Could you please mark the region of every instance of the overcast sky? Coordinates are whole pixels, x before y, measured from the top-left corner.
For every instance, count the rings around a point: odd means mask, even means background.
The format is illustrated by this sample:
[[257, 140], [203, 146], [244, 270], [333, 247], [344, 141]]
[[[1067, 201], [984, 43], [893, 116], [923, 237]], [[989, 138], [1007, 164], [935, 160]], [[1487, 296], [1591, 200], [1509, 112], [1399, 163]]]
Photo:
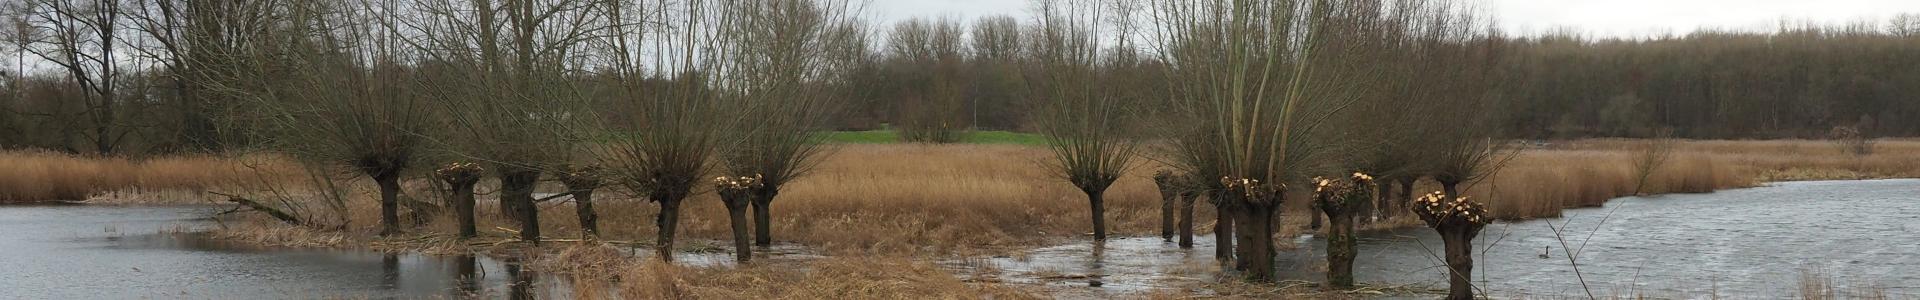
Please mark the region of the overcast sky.
[[[1920, 0], [1479, 0], [1479, 5], [1499, 19], [1509, 32], [1528, 34], [1558, 27], [1573, 27], [1580, 31], [1600, 36], [1641, 36], [1663, 33], [1683, 34], [1698, 28], [1714, 28], [1750, 30], [1771, 28], [1782, 19], [1837, 23], [1867, 19], [1885, 20], [1899, 13], [1920, 13]], [[986, 15], [1005, 14], [1028, 19], [1027, 0], [873, 0], [867, 13], [884, 23], [920, 16], [955, 17], [967, 20]]]

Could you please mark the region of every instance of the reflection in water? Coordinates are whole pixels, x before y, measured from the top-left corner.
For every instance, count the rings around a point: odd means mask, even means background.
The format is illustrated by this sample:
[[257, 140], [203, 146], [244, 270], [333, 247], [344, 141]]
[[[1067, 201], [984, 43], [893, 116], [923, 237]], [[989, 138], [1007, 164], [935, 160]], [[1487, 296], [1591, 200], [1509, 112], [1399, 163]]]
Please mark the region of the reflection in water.
[[455, 269], [454, 276], [455, 287], [453, 291], [454, 298], [461, 298], [461, 299], [473, 297], [480, 293], [478, 270], [476, 257], [472, 255], [457, 255], [453, 259]]
[[509, 288], [509, 298], [516, 300], [536, 299], [535, 295], [533, 295], [532, 288], [535, 282], [533, 271], [524, 270], [519, 258], [509, 258], [505, 260], [505, 268], [507, 273], [511, 280], [508, 284]]
[[[1717, 193], [1618, 198], [1599, 208], [1567, 210], [1564, 218], [1494, 224], [1475, 241], [1476, 283], [1497, 295], [1521, 298], [1584, 296], [1583, 279], [1595, 294], [1615, 294], [1667, 298], [1774, 298], [1801, 293], [1799, 283], [1830, 276], [1835, 290], [1880, 289], [1892, 298], [1920, 297], [1920, 247], [1911, 239], [1920, 221], [1920, 180], [1879, 180], [1775, 183], [1759, 188], [1721, 191]], [[1441, 240], [1428, 228], [1369, 233], [1360, 239], [1360, 255], [1354, 269], [1358, 281], [1445, 287], [1445, 268], [1436, 268]], [[1290, 256], [1300, 262], [1324, 262], [1324, 239], [1315, 239]], [[1550, 226], [1576, 232], [1565, 250]], [[1289, 274], [1290, 278], [1310, 280], [1324, 278], [1319, 269]], [[1576, 276], [1565, 255], [1570, 250], [1578, 254], [1579, 272]]]
[[1092, 251], [1089, 263], [1087, 267], [1088, 273], [1088, 285], [1091, 287], [1102, 287], [1105, 283], [1101, 280], [1105, 277], [1104, 262], [1106, 249], [1106, 245], [1105, 241], [1096, 241], [1091, 245]]
[[1019, 255], [971, 258], [941, 262], [944, 266], [959, 271], [966, 280], [975, 281], [1038, 285], [1049, 288], [1061, 298], [1112, 298], [1148, 292], [1158, 288], [1213, 280], [1213, 273], [1218, 270], [1210, 254], [1199, 254], [1211, 251], [1211, 239], [1197, 240], [1194, 249], [1182, 249], [1171, 243], [1165, 243], [1157, 237], [1142, 238], [1110, 238], [1103, 243], [1084, 241], [1051, 247], [1033, 249]]
[[[450, 257], [354, 251], [262, 249], [223, 241], [192, 232], [216, 226], [204, 217], [220, 211], [223, 207], [39, 206], [0, 206], [0, 243], [0, 252], [8, 256], [0, 261], [0, 299], [304, 299], [327, 298], [366, 299], [424, 299], [447, 298], [505, 298], [512, 289], [504, 276], [482, 276], [481, 271], [504, 269], [504, 262], [486, 257]], [[564, 299], [572, 296], [563, 280], [524, 271], [517, 280], [525, 298], [535, 295]]]
[[382, 258], [382, 281], [381, 288], [390, 290], [398, 287], [400, 278], [400, 265], [398, 254], [387, 253]]

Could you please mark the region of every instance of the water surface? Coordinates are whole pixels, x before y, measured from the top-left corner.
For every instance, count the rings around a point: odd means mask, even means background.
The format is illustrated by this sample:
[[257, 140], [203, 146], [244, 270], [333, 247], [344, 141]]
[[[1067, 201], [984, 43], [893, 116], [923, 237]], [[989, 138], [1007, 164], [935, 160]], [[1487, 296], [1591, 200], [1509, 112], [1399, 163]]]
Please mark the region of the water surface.
[[202, 238], [192, 233], [213, 225], [206, 217], [222, 209], [215, 207], [35, 206], [0, 206], [0, 265], [0, 299], [282, 299], [305, 298], [524, 298], [546, 296], [560, 283], [505, 261], [467, 256], [439, 257], [354, 251], [254, 250]]

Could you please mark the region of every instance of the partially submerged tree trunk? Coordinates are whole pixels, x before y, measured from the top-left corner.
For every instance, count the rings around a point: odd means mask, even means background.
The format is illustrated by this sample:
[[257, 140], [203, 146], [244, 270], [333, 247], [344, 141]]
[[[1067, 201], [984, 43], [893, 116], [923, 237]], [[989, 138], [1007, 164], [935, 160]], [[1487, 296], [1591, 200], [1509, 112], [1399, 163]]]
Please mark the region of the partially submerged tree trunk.
[[1326, 215], [1329, 223], [1327, 238], [1328, 280], [1329, 287], [1337, 289], [1352, 289], [1354, 282], [1352, 266], [1357, 254], [1357, 247], [1355, 234], [1355, 220], [1367, 212], [1366, 208], [1376, 201], [1370, 192], [1379, 187], [1373, 184], [1374, 177], [1357, 172], [1344, 179], [1314, 178], [1313, 206]]
[[1238, 235], [1243, 237], [1240, 247], [1240, 269], [1244, 270], [1246, 280], [1254, 282], [1271, 282], [1276, 278], [1275, 257], [1277, 253], [1273, 243], [1274, 226], [1277, 218], [1276, 213], [1284, 206], [1285, 192], [1283, 185], [1247, 179], [1239, 179], [1235, 180], [1223, 179], [1229, 202], [1234, 203], [1241, 212], [1235, 223], [1241, 224]]
[[1161, 236], [1163, 240], [1169, 242], [1173, 241], [1175, 229], [1174, 219], [1176, 204], [1183, 193], [1174, 180], [1178, 180], [1168, 171], [1162, 171], [1155, 174], [1153, 178], [1161, 197]]
[[1341, 289], [1351, 289], [1354, 283], [1353, 270], [1353, 264], [1357, 255], [1356, 239], [1354, 235], [1354, 224], [1352, 215], [1340, 212], [1329, 212], [1329, 229], [1327, 250], [1328, 262], [1328, 283], [1331, 287]]
[[1194, 225], [1193, 214], [1197, 193], [1189, 191], [1180, 194], [1180, 209], [1178, 225], [1179, 229], [1179, 247], [1183, 249], [1192, 249], [1194, 240]]
[[656, 245], [656, 255], [663, 261], [671, 263], [678, 219], [680, 201], [677, 199], [662, 199], [655, 201], [660, 203], [661, 208], [659, 214], [656, 218], [656, 224], [658, 231]]
[[1245, 224], [1239, 228], [1239, 235], [1244, 237], [1239, 248], [1244, 249], [1241, 253], [1239, 268], [1246, 272], [1246, 279], [1255, 282], [1272, 282], [1276, 277], [1276, 268], [1274, 259], [1277, 253], [1272, 240], [1278, 207], [1274, 205], [1250, 205], [1243, 209], [1242, 218], [1235, 220], [1239, 224]]
[[1083, 193], [1087, 196], [1091, 209], [1091, 215], [1093, 227], [1094, 241], [1105, 241], [1107, 234], [1104, 216], [1104, 201], [1103, 196], [1105, 188], [1104, 185], [1096, 188], [1082, 188]]
[[1237, 213], [1225, 197], [1226, 191], [1217, 191], [1209, 198], [1216, 206], [1216, 223], [1214, 230], [1216, 260], [1225, 263], [1235, 260], [1235, 229], [1237, 227], [1233, 216]]
[[779, 191], [777, 186], [769, 186], [756, 189], [760, 191], [754, 194], [751, 204], [754, 216], [755, 236], [755, 245], [761, 247], [770, 247], [772, 240], [770, 227], [771, 223], [770, 214], [770, 207], [771, 203], [777, 196]]
[[1475, 292], [1472, 283], [1472, 241], [1490, 220], [1485, 214], [1484, 206], [1457, 195], [1457, 181], [1441, 179], [1444, 192], [1438, 192], [1424, 196], [1413, 202], [1413, 211], [1417, 214], [1442, 237], [1445, 247], [1449, 279], [1449, 295], [1446, 299], [1474, 299]]
[[752, 177], [721, 177], [716, 179], [716, 191], [728, 212], [735, 244], [737, 261], [742, 263], [751, 261], [752, 251], [749, 242], [746, 213], [762, 185], [759, 176]]
[[503, 206], [509, 206], [519, 219], [521, 240], [538, 244], [541, 236], [536, 203], [532, 195], [540, 175], [540, 171], [524, 170], [516, 170], [500, 173], [500, 198]]
[[1473, 267], [1472, 248], [1472, 241], [1480, 231], [1480, 225], [1471, 225], [1457, 224], [1453, 226], [1444, 226], [1437, 229], [1445, 245], [1445, 257], [1449, 275], [1449, 295], [1446, 299], [1463, 300], [1475, 299], [1475, 294], [1472, 284], [1472, 271]]

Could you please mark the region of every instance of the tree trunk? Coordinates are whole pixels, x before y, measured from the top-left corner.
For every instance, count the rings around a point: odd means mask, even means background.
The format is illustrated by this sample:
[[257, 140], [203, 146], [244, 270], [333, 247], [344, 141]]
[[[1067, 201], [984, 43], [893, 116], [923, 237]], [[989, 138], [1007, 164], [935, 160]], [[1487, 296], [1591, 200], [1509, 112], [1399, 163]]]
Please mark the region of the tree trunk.
[[1175, 230], [1175, 214], [1176, 204], [1179, 200], [1180, 192], [1172, 191], [1163, 186], [1161, 189], [1162, 202], [1161, 217], [1161, 236], [1165, 242], [1169, 242], [1173, 241]]
[[1471, 255], [1472, 249], [1472, 241], [1478, 231], [1469, 226], [1453, 225], [1437, 229], [1445, 242], [1446, 260], [1449, 270], [1449, 295], [1446, 299], [1461, 300], [1469, 300], [1474, 299], [1474, 292], [1472, 284], [1472, 276], [1473, 260]]
[[1237, 210], [1235, 216], [1236, 233], [1234, 237], [1237, 245], [1235, 253], [1236, 259], [1234, 265], [1234, 270], [1248, 271], [1252, 260], [1259, 255], [1254, 251], [1255, 236], [1261, 232], [1256, 226], [1265, 225], [1270, 227], [1273, 223], [1256, 223], [1254, 213], [1251, 207], [1242, 204], [1241, 209]]
[[1328, 210], [1329, 228], [1327, 250], [1328, 264], [1328, 283], [1331, 287], [1339, 289], [1352, 289], [1354, 282], [1352, 266], [1357, 255], [1356, 242], [1354, 234], [1354, 217], [1351, 212], [1339, 210]]
[[470, 181], [454, 182], [449, 184], [452, 190], [453, 204], [455, 211], [457, 222], [459, 237], [463, 239], [477, 237], [477, 231], [475, 221], [475, 201], [474, 188], [478, 181], [474, 180]]
[[752, 207], [754, 215], [755, 237], [754, 242], [756, 246], [763, 247], [770, 247], [772, 240], [770, 228], [771, 223], [770, 216], [770, 204], [778, 194], [778, 187], [772, 186], [762, 187], [763, 192], [752, 199]]
[[749, 221], [746, 216], [749, 204], [752, 200], [742, 199], [724, 199], [725, 203], [731, 223], [736, 251], [736, 258], [738, 262], [744, 263], [751, 261], [752, 251], [748, 229], [748, 225]]
[[380, 236], [387, 236], [399, 233], [398, 196], [400, 188], [398, 172], [392, 171], [380, 171], [372, 176], [380, 190], [381, 212], [381, 227]]
[[663, 200], [659, 202], [661, 206], [660, 212], [656, 219], [658, 230], [656, 246], [656, 252], [658, 257], [663, 261], [670, 263], [674, 260], [672, 258], [674, 247], [674, 236], [675, 236], [679, 213], [678, 209], [679, 204], [677, 200]]
[[1319, 230], [1322, 226], [1322, 214], [1316, 211], [1309, 213], [1311, 220], [1308, 226], [1308, 230]]
[[1408, 212], [1409, 206], [1413, 199], [1413, 191], [1418, 180], [1418, 177], [1410, 176], [1399, 179], [1399, 191], [1394, 200], [1396, 208], [1403, 213]]
[[536, 171], [517, 171], [500, 175], [501, 187], [500, 192], [503, 205], [510, 206], [519, 219], [521, 230], [520, 234], [521, 240], [537, 244], [541, 236], [537, 208], [532, 195], [540, 173]]
[[1194, 236], [1194, 223], [1193, 216], [1196, 194], [1190, 192], [1186, 193], [1182, 193], [1180, 201], [1180, 212], [1178, 224], [1179, 230], [1179, 247], [1183, 249], [1189, 249], [1193, 248]]
[[1276, 268], [1274, 262], [1276, 254], [1272, 238], [1275, 218], [1275, 211], [1279, 208], [1277, 198], [1273, 205], [1251, 205], [1243, 209], [1246, 213], [1242, 214], [1243, 218], [1235, 221], [1246, 225], [1240, 227], [1241, 233], [1245, 238], [1240, 248], [1246, 249], [1241, 254], [1241, 259], [1247, 280], [1254, 282], [1272, 282], [1275, 278]]
[[1236, 213], [1233, 210], [1231, 205], [1226, 203], [1228, 199], [1223, 199], [1224, 193], [1214, 193], [1212, 196], [1216, 203], [1216, 224], [1214, 228], [1214, 235], [1216, 242], [1216, 259], [1223, 263], [1233, 261], [1236, 247], [1234, 242], [1235, 238], [1234, 230], [1237, 226], [1233, 217]]
[[1375, 211], [1379, 220], [1386, 220], [1392, 218], [1397, 208], [1397, 203], [1394, 202], [1391, 194], [1393, 183], [1392, 181], [1381, 180], [1377, 186], [1374, 196], [1377, 209]]
[[598, 236], [597, 223], [597, 215], [594, 210], [593, 205], [593, 189], [574, 189], [571, 193], [576, 205], [576, 212], [579, 224], [586, 238], [594, 238]]
[[1086, 189], [1082, 189], [1088, 198], [1091, 209], [1091, 215], [1093, 227], [1094, 241], [1105, 241], [1107, 234], [1104, 216], [1103, 190]]

